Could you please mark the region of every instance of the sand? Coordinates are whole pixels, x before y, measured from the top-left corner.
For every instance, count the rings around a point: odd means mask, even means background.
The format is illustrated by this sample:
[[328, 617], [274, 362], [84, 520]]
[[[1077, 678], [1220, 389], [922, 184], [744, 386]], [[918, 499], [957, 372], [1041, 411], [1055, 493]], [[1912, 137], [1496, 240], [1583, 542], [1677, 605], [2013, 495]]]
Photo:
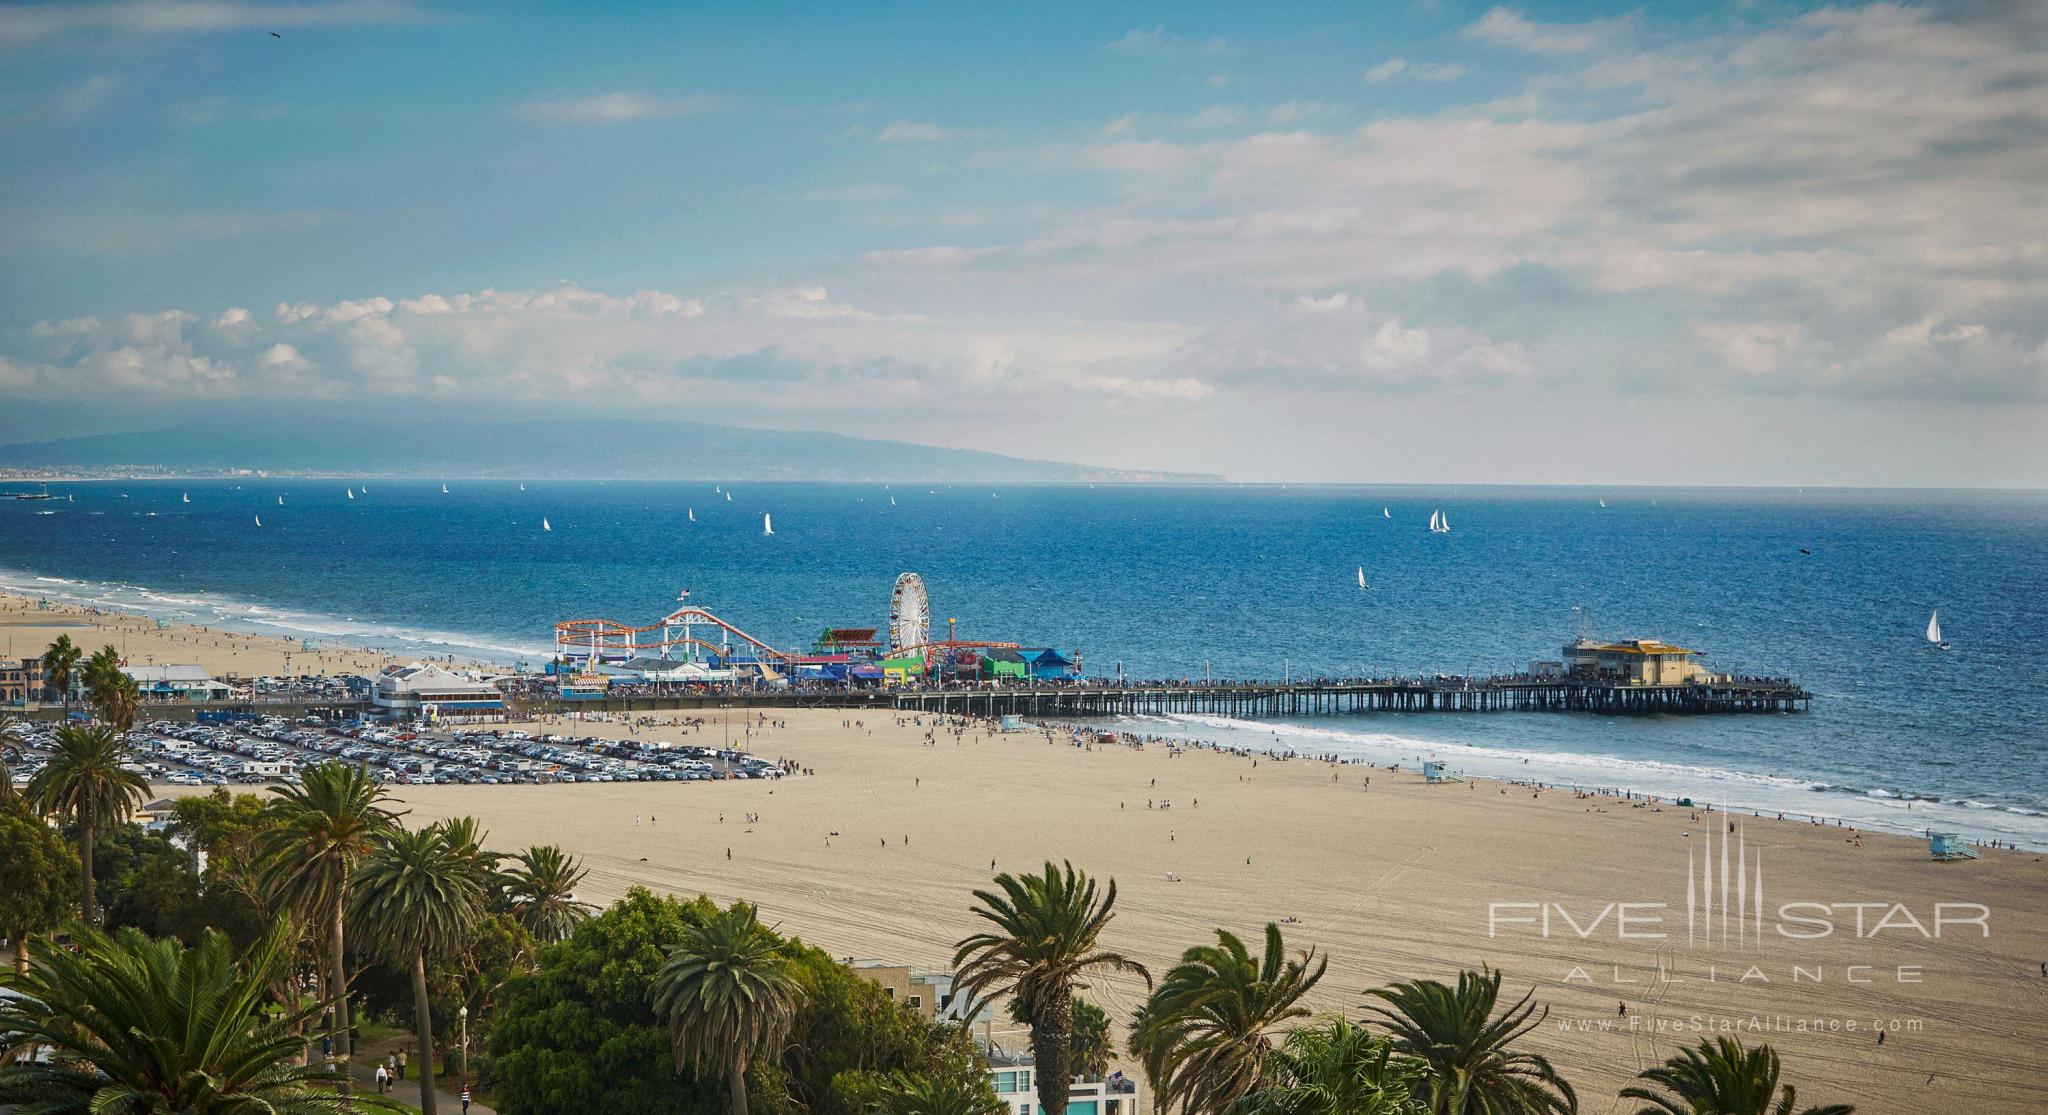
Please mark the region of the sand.
[[[1616, 1111], [1615, 1092], [1636, 1072], [1729, 1019], [1743, 1039], [1776, 1045], [1805, 1102], [1854, 1102], [1862, 1112], [2038, 1112], [2048, 1078], [2037, 1035], [2048, 1018], [2048, 866], [2037, 853], [1987, 852], [1980, 862], [1932, 863], [1922, 841], [1786, 822], [1740, 817], [1742, 845], [1762, 863], [1768, 903], [1900, 903], [1927, 924], [1938, 902], [1989, 906], [1991, 932], [1948, 924], [1939, 940], [1892, 928], [1860, 939], [1846, 907], [1831, 938], [1797, 942], [1767, 928], [1760, 948], [1686, 940], [1686, 864], [1725, 819], [1667, 806], [1662, 812], [1491, 783], [1428, 786], [1410, 772], [1188, 752], [1048, 743], [1042, 734], [942, 736], [936, 747], [885, 717], [848, 730], [837, 711], [785, 713], [791, 726], [733, 738], [759, 755], [793, 757], [818, 773], [779, 782], [394, 788], [415, 822], [473, 813], [500, 849], [559, 842], [591, 868], [584, 897], [603, 903], [632, 886], [758, 902], [770, 920], [837, 955], [945, 968], [953, 942], [973, 930], [968, 894], [991, 874], [1064, 858], [1119, 885], [1118, 912], [1104, 942], [1163, 972], [1182, 949], [1227, 926], [1254, 943], [1266, 920], [1299, 917], [1284, 929], [1291, 947], [1313, 946], [1332, 961], [1312, 1005], [1360, 1014], [1366, 989], [1399, 978], [1447, 976], [1484, 963], [1503, 970], [1515, 995], [1532, 988], [1551, 1014], [1528, 1044], [1552, 1057], [1580, 1090], [1585, 1111]], [[1585, 926], [1609, 903], [1668, 903], [1665, 941], [1617, 940], [1612, 912], [1588, 938], [1575, 937], [1554, 911], [1548, 940], [1526, 923], [1489, 927], [1490, 903], [1557, 903]], [[1143, 989], [1118, 977], [1085, 993], [1126, 1020]], [[653, 738], [720, 743], [722, 720], [695, 734], [659, 728]], [[1901, 1026], [1877, 1046], [1874, 1021]]]
[[69, 635], [87, 656], [107, 645], [114, 645], [131, 665], [198, 664], [220, 679], [291, 675], [373, 674], [392, 662], [410, 661], [417, 657], [319, 643], [311, 653], [303, 649], [300, 640], [175, 624], [159, 628], [151, 618], [109, 610], [95, 610], [53, 603], [45, 610], [29, 597], [0, 593], [0, 659], [38, 658], [59, 635]]
[[[1976, 862], [1932, 863], [1923, 841], [1764, 818], [1728, 818], [1486, 782], [1429, 786], [1412, 772], [1117, 746], [1081, 750], [1038, 733], [941, 735], [936, 747], [886, 715], [846, 729], [840, 711], [782, 711], [789, 726], [746, 733], [746, 715], [733, 713], [730, 740], [760, 755], [795, 758], [817, 774], [778, 782], [393, 788], [415, 823], [466, 813], [481, 819], [499, 850], [559, 842], [591, 868], [583, 897], [602, 904], [634, 886], [758, 902], [772, 922], [838, 955], [946, 968], [954, 941], [978, 928], [967, 906], [991, 874], [1064, 858], [1119, 885], [1118, 914], [1104, 942], [1162, 972], [1184, 948], [1228, 927], [1256, 945], [1265, 921], [1283, 919], [1290, 947], [1313, 947], [1332, 961], [1311, 1005], [1363, 1015], [1366, 989], [1400, 978], [1452, 978], [1460, 967], [1496, 966], [1514, 995], [1533, 989], [1550, 1014], [1528, 1044], [1552, 1057], [1578, 1088], [1586, 1112], [1621, 1110], [1613, 1095], [1635, 1072], [1718, 1029], [1778, 1047], [1805, 1103], [1854, 1102], [1862, 1112], [2038, 1112], [2048, 1075], [2038, 1036], [2048, 1018], [2048, 865], [2038, 853], [1988, 851]], [[27, 658], [66, 632], [88, 652], [111, 642], [135, 663], [197, 663], [221, 677], [314, 672], [371, 673], [394, 658], [367, 651], [302, 651], [295, 640], [211, 631], [0, 596], [0, 654]], [[1687, 938], [1687, 865], [1733, 819], [1766, 880], [1766, 908], [1822, 902], [1837, 930], [1822, 940], [1792, 940], [1777, 931], [1805, 926], [1772, 917], [1759, 943]], [[1931, 928], [1939, 902], [1988, 907], [1990, 931], [1949, 923], [1937, 940], [1903, 927], [1894, 905]], [[1085, 993], [1125, 1021], [1144, 990], [1133, 978], [1106, 979]], [[723, 744], [727, 722], [717, 717], [696, 733], [657, 728], [654, 739]], [[1631, 927], [1664, 940], [1617, 938], [1615, 903], [1636, 904]], [[1895, 927], [1859, 937], [1850, 903], [1868, 903], [1864, 925]], [[1551, 928], [1504, 919], [1532, 915], [1546, 903]], [[624, 725], [591, 722], [576, 730], [618, 736]], [[1897, 1023], [1880, 1048], [1872, 1025]]]

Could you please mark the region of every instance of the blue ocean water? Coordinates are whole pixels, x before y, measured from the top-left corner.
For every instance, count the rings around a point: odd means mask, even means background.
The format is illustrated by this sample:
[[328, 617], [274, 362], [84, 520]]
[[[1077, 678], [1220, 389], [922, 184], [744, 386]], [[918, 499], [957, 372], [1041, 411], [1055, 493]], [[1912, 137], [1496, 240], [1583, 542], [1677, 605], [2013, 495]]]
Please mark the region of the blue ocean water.
[[[1546, 715], [1367, 716], [1260, 725], [1196, 718], [1144, 724], [1150, 731], [1384, 758], [1433, 754], [1467, 770], [1663, 792], [1909, 830], [1933, 825], [2048, 848], [2048, 493], [1771, 491], [1767, 490], [1024, 486], [893, 484], [529, 482], [419, 481], [273, 480], [66, 483], [57, 502], [0, 502], [0, 587], [205, 623], [421, 652], [464, 651], [533, 664], [546, 659], [554, 621], [593, 616], [652, 623], [685, 587], [694, 601], [777, 646], [804, 647], [825, 626], [882, 626], [897, 573], [921, 572], [931, 591], [935, 629], [1078, 651], [1088, 672], [1141, 678], [1502, 672], [1551, 657], [1584, 626], [1602, 637], [1658, 637], [1700, 649], [1717, 669], [1796, 677], [1818, 695], [1810, 715], [1628, 719]], [[1935, 607], [1954, 649], [1931, 650], [1922, 633]], [[1434, 509], [1451, 517], [1450, 535], [1425, 530]]]

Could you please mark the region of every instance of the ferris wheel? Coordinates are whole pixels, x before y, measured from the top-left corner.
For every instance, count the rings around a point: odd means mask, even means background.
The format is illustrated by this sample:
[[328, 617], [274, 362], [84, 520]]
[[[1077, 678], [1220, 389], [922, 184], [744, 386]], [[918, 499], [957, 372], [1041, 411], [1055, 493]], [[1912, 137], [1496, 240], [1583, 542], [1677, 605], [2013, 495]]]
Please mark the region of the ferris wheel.
[[929, 602], [925, 584], [918, 573], [906, 572], [899, 575], [893, 588], [889, 624], [889, 641], [892, 651], [921, 646], [928, 642], [930, 629]]

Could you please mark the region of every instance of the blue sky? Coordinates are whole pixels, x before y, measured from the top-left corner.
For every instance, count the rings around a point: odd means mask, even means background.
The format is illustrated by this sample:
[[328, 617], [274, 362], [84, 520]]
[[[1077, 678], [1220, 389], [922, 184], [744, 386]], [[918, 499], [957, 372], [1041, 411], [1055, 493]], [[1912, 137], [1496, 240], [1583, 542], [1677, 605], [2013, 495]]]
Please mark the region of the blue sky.
[[2048, 21], [2039, 5], [1523, 4], [1053, 6], [455, 5], [364, 0], [290, 4], [129, 2], [0, 7], [0, 396], [0, 439], [145, 426], [198, 413], [615, 413], [807, 428], [1255, 479], [2044, 485], [2048, 397]]

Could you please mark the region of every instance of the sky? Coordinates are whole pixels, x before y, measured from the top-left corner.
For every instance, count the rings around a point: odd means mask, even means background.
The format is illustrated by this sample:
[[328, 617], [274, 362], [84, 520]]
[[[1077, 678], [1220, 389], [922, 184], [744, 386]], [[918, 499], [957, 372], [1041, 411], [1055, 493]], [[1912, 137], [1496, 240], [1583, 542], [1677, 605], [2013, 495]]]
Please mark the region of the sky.
[[924, 4], [441, 4], [418, 0], [115, 2], [0, 6], [0, 442], [217, 419], [227, 423], [394, 413], [462, 418], [631, 415], [846, 433], [1125, 467], [1216, 472], [1247, 481], [2048, 487], [2048, 5], [2026, 0], [1915, 4], [1657, 3]]

